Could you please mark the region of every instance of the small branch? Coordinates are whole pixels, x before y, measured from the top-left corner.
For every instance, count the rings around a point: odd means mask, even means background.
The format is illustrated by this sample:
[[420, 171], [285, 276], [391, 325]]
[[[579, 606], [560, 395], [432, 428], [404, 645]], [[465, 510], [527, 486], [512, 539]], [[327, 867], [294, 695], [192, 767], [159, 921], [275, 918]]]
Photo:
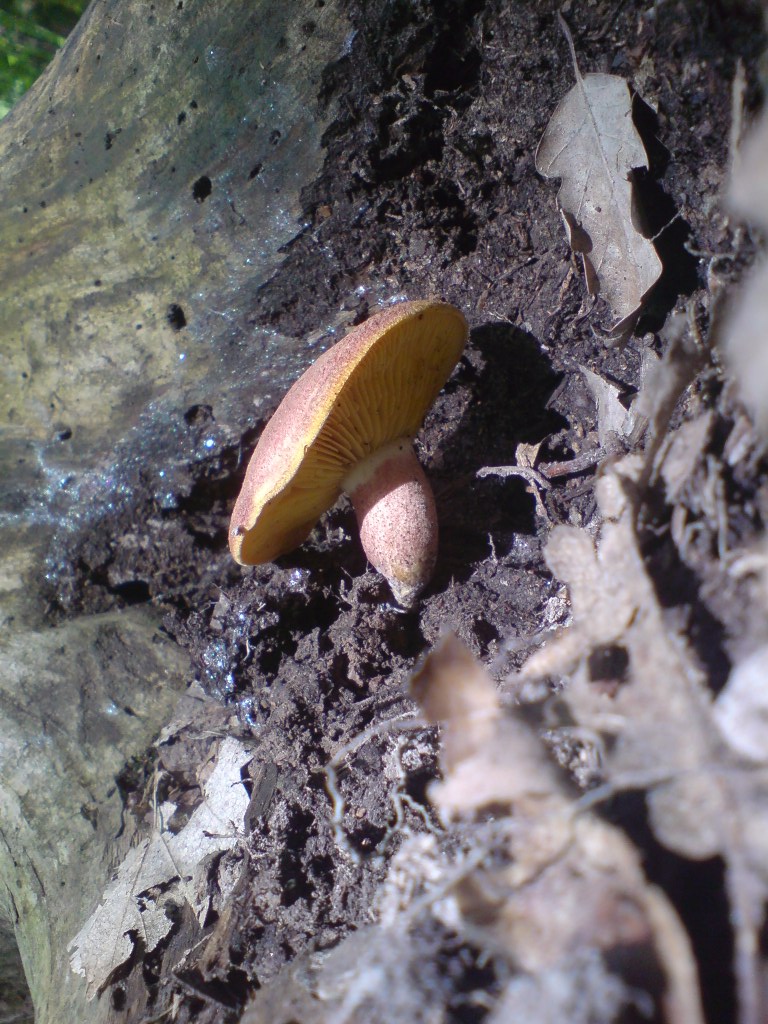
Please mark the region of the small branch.
[[599, 464], [609, 457], [623, 453], [625, 449], [622, 443], [617, 438], [613, 443], [609, 443], [604, 446], [599, 446], [569, 460], [544, 464], [541, 467], [541, 473], [550, 481], [555, 478], [573, 475], [580, 473], [587, 469]]

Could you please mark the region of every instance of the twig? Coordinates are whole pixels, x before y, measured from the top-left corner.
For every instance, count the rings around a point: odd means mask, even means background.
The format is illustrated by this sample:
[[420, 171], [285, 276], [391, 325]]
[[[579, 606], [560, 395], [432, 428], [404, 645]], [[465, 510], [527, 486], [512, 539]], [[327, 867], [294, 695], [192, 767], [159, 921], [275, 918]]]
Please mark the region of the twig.
[[616, 439], [607, 443], [603, 446], [599, 446], [569, 460], [558, 462], [546, 463], [541, 466], [541, 473], [550, 481], [555, 478], [577, 474], [602, 462], [609, 457], [623, 453], [625, 449], [620, 440]]

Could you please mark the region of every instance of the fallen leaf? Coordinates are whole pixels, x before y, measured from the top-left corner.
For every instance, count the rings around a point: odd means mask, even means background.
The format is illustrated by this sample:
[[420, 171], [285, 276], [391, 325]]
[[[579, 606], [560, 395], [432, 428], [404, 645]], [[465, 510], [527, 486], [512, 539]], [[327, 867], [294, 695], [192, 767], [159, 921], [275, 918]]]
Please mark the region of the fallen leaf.
[[[768, 333], [768, 261], [764, 254], [749, 275], [744, 286], [730, 302], [723, 333], [723, 341], [727, 363], [738, 383], [741, 397], [765, 439], [768, 434], [768, 347], [764, 342]], [[768, 159], [768, 110], [764, 110], [738, 156], [728, 199], [730, 207], [749, 222], [764, 228], [768, 225], [768, 175], [765, 170]]]
[[538, 800], [555, 789], [552, 766], [542, 745], [524, 723], [514, 718], [502, 718], [497, 691], [484, 668], [454, 635], [447, 635], [431, 653], [411, 682], [412, 692], [429, 722], [442, 725], [442, 761], [445, 778], [431, 787], [429, 796], [447, 821], [482, 807], [525, 804], [530, 796]]
[[765, 684], [768, 677], [768, 646], [762, 646], [736, 665], [731, 672], [727, 684], [715, 700], [714, 711], [715, 720], [722, 734], [733, 750], [745, 758], [763, 763], [768, 761], [768, 691]]
[[732, 208], [750, 221], [758, 224], [764, 228], [768, 227], [768, 177], [765, 172], [768, 161], [768, 110], [764, 110], [753, 129], [749, 134], [739, 154], [730, 190], [729, 201]]
[[667, 501], [672, 505], [679, 501], [696, 468], [702, 460], [712, 429], [714, 416], [710, 410], [693, 419], [685, 422], [671, 436], [671, 441], [665, 452], [661, 466], [661, 474], [664, 482]]
[[[413, 690], [428, 720], [442, 724], [442, 781], [430, 785], [430, 798], [446, 822], [468, 820], [492, 807], [495, 813], [496, 864], [485, 862], [456, 882], [454, 893], [459, 916], [452, 918], [486, 947], [503, 954], [546, 987], [546, 979], [579, 954], [619, 948], [646, 956], [653, 950], [667, 976], [666, 1020], [678, 1024], [702, 1022], [695, 966], [687, 938], [667, 898], [644, 878], [638, 852], [621, 831], [579, 807], [558, 776], [540, 739], [520, 716], [503, 713], [494, 683], [484, 668], [454, 636], [448, 636], [429, 656], [413, 682]], [[571, 539], [577, 542], [569, 556], [588, 561], [587, 577], [600, 571], [593, 548], [581, 544], [576, 529], [559, 534], [567, 549]], [[499, 857], [505, 820], [514, 821], [506, 836], [509, 863]]]
[[586, 367], [582, 366], [581, 370], [597, 407], [598, 431], [600, 446], [606, 450], [617, 438], [625, 438], [631, 431], [633, 417], [629, 413], [622, 404], [619, 397], [620, 389]]
[[[725, 884], [734, 930], [734, 976], [737, 980], [740, 1024], [759, 1024], [764, 1021], [763, 969], [759, 940], [768, 890], [768, 704], [764, 696], [767, 662], [765, 645], [734, 667], [727, 685], [713, 702], [705, 669], [666, 618], [642, 554], [636, 531], [637, 511], [633, 500], [643, 468], [642, 458], [628, 457], [605, 470], [595, 491], [604, 520], [596, 538], [573, 526], [553, 529], [545, 554], [550, 569], [569, 586], [573, 610], [572, 623], [525, 663], [522, 679], [552, 674], [571, 676], [561, 695], [572, 720], [592, 735], [603, 735], [603, 766], [607, 790], [645, 789], [650, 824], [659, 843], [692, 861], [720, 856], [725, 864]], [[594, 685], [588, 669], [591, 651], [606, 644], [623, 648], [627, 675], [613, 691]]]
[[677, 403], [706, 361], [708, 354], [707, 345], [693, 327], [693, 317], [688, 313], [678, 312], [671, 316], [661, 333], [666, 348], [661, 360], [650, 356], [644, 360], [641, 389], [633, 405], [633, 412], [639, 432], [646, 431], [645, 466], [638, 480], [641, 489], [649, 483], [657, 471], [657, 457], [664, 447], [669, 436], [669, 425]]
[[443, 756], [451, 771], [463, 760], [488, 743], [497, 730], [497, 720], [500, 710], [495, 689], [488, 687], [485, 673], [466, 648], [451, 634], [432, 652], [411, 680], [411, 692], [420, 705], [427, 720], [433, 723], [444, 723], [442, 738]]
[[149, 841], [145, 840], [127, 854], [120, 866], [116, 876], [104, 892], [103, 901], [70, 945], [72, 971], [85, 977], [87, 998], [92, 999], [116, 968], [128, 960], [133, 949], [135, 937], [141, 936], [149, 953], [167, 935], [173, 924], [164, 912], [165, 901], [156, 901], [148, 897], [147, 892], [166, 881], [171, 867], [163, 856], [158, 863], [158, 848], [150, 849]]
[[171, 930], [172, 922], [166, 914], [166, 906], [185, 898], [201, 921], [206, 917], [209, 903], [207, 869], [212, 857], [235, 846], [250, 801], [241, 779], [241, 770], [252, 755], [239, 741], [228, 737], [221, 743], [213, 770], [203, 786], [203, 800], [180, 831], [174, 834], [165, 828], [176, 807], [171, 803], [159, 808], [160, 828], [128, 852], [103, 896], [102, 901], [69, 946], [73, 973], [85, 976], [87, 998], [92, 999], [108, 981], [113, 972], [130, 957], [136, 938], [141, 939], [148, 954]]
[[558, 202], [572, 249], [582, 255], [589, 294], [600, 293], [618, 319], [611, 329], [614, 335], [626, 334], [631, 328], [649, 291], [660, 275], [662, 266], [652, 242], [639, 231], [633, 218], [633, 169], [648, 167], [647, 156], [640, 137], [633, 124], [631, 98], [627, 82], [621, 77], [604, 74], [580, 74], [572, 41], [568, 33], [577, 83], [558, 105], [540, 141], [536, 155], [536, 170], [545, 177], [562, 179]]

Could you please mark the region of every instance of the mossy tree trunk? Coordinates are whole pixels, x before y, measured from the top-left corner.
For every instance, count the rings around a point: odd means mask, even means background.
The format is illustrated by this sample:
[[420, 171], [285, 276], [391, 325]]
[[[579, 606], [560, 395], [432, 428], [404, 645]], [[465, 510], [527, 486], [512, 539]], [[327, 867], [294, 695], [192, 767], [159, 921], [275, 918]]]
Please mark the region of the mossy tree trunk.
[[55, 573], [61, 548], [120, 507], [127, 523], [139, 482], [144, 493], [162, 496], [174, 467], [196, 456], [177, 430], [185, 409], [213, 405], [225, 419], [253, 418], [253, 401], [282, 385], [304, 358], [292, 339], [248, 336], [242, 329], [251, 298], [281, 262], [283, 248], [301, 230], [299, 194], [317, 174], [323, 159], [321, 136], [332, 114], [319, 100], [323, 70], [341, 55], [349, 27], [338, 2], [225, 0], [219, 3], [94, 0], [67, 44], [35, 87], [0, 125], [0, 247], [2, 251], [0, 347], [0, 621], [0, 906], [14, 928], [40, 1023], [112, 1020], [110, 1000], [86, 1001], [84, 981], [70, 971], [67, 946], [98, 901], [120, 854], [121, 802], [115, 779], [125, 764], [143, 751], [168, 716], [188, 676], [182, 653], [161, 637], [152, 608], [105, 609], [79, 595], [51, 614], [46, 576]]

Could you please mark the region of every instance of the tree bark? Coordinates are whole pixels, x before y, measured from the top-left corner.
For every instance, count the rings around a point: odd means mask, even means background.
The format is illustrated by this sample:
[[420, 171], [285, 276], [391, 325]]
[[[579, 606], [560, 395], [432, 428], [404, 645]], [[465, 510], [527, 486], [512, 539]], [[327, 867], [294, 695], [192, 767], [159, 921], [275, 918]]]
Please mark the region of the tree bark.
[[338, 4], [306, 1], [147, 4], [144, 0], [96, 0], [45, 75], [0, 125], [0, 161], [3, 167], [0, 242], [6, 263], [1, 277], [0, 462], [1, 697], [0, 872], [3, 911], [15, 929], [39, 1022], [108, 1021], [114, 1016], [109, 1000], [86, 1002], [84, 981], [70, 971], [68, 945], [100, 898], [116, 861], [122, 804], [114, 779], [126, 762], [141, 754], [168, 716], [187, 677], [183, 654], [158, 633], [158, 617], [151, 608], [92, 614], [81, 600], [52, 620], [45, 580], [68, 537], [85, 534], [118, 505], [129, 515], [137, 480], [160, 495], [175, 465], [194, 454], [180, 451], [178, 424], [185, 410], [212, 401], [235, 421], [253, 419], [253, 403], [281, 387], [303, 359], [293, 340], [272, 336], [255, 345], [234, 320], [283, 259], [282, 248], [301, 231], [299, 195], [322, 165], [322, 133], [332, 114], [317, 99], [323, 71], [342, 51], [349, 28]]

